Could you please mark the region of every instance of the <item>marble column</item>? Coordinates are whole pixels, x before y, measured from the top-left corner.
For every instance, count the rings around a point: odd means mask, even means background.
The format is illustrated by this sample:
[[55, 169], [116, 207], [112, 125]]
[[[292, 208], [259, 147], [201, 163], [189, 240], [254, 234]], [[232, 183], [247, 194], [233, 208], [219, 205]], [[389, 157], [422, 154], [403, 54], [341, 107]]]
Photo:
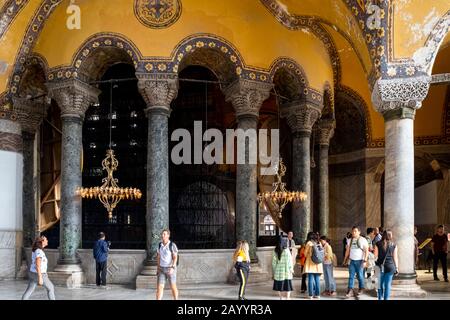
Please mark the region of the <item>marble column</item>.
[[292, 142], [292, 190], [305, 192], [308, 198], [302, 202], [294, 203], [292, 207], [292, 229], [296, 243], [303, 243], [306, 239], [307, 234], [311, 229], [311, 205], [312, 201], [311, 192], [311, 186], [310, 139], [313, 126], [319, 117], [323, 106], [305, 101], [296, 101], [283, 105], [281, 111], [281, 116], [286, 119], [293, 135]]
[[3, 112], [0, 116], [0, 202], [1, 209], [0, 218], [0, 279], [14, 279], [19, 268], [21, 260], [22, 234], [22, 182], [23, 166], [22, 145], [21, 128], [19, 122], [15, 120], [15, 116], [7, 112]]
[[39, 178], [34, 170], [35, 166], [35, 139], [36, 133], [46, 113], [46, 104], [44, 99], [34, 100], [24, 99], [26, 98], [13, 97], [14, 109], [18, 116], [18, 120], [21, 125], [23, 141], [23, 159], [24, 163], [23, 168], [23, 202], [22, 206], [23, 212], [23, 246], [30, 247], [37, 234], [38, 227], [36, 224], [38, 211], [36, 213], [37, 204], [39, 201], [37, 186], [37, 181]]
[[[245, 143], [244, 150], [237, 149], [237, 152], [245, 152], [245, 163], [241, 164], [237, 163], [236, 182], [236, 240], [246, 240], [249, 244], [251, 258], [253, 263], [258, 261], [256, 251], [258, 214], [257, 207], [257, 182], [258, 176], [256, 163], [250, 163], [250, 139], [246, 139]], [[226, 101], [231, 102], [236, 112], [237, 128], [245, 131], [250, 130], [254, 130], [257, 137], [257, 133], [259, 116], [259, 110], [262, 104], [269, 96], [272, 85], [254, 81], [239, 79], [224, 90]]]
[[422, 77], [386, 80], [378, 80], [372, 95], [372, 99], [376, 108], [383, 116], [385, 120], [385, 182], [384, 205], [385, 228], [392, 230], [395, 243], [397, 244], [399, 260], [399, 274], [394, 281], [392, 291], [393, 296], [422, 296], [426, 294], [416, 283], [416, 275], [414, 265], [414, 238], [413, 234], [414, 224], [414, 136], [413, 127], [415, 111], [421, 107], [421, 102], [427, 95], [430, 81], [430, 77], [424, 76]]
[[[61, 174], [61, 203], [60, 236], [59, 257], [55, 272], [59, 272], [69, 274], [82, 273], [81, 262], [77, 254], [77, 249], [81, 248], [82, 232], [82, 218], [81, 197], [76, 195], [76, 188], [82, 186], [81, 160], [82, 146], [82, 127], [85, 113], [89, 106], [97, 101], [100, 90], [78, 80], [73, 79], [69, 80], [46, 84], [49, 90], [49, 94], [58, 104], [61, 110], [62, 127]], [[79, 277], [71, 282], [69, 286], [79, 286], [83, 279]]]
[[[137, 74], [138, 80], [138, 88], [146, 103], [147, 107], [145, 111], [148, 118], [147, 184], [147, 198], [146, 231], [147, 239], [146, 244], [147, 256], [141, 276], [156, 276], [156, 254], [162, 230], [169, 228], [169, 151], [168, 122], [170, 114], [170, 104], [172, 100], [176, 98], [178, 90], [178, 82], [175, 76], [160, 76], [156, 78], [149, 74]], [[136, 284], [136, 288], [146, 287], [139, 275]]]
[[318, 124], [317, 129], [317, 134], [319, 145], [319, 173], [318, 171], [319, 178], [319, 192], [318, 196], [319, 214], [319, 230], [321, 235], [328, 235], [329, 229], [329, 179], [328, 170], [329, 166], [328, 162], [329, 148], [330, 141], [334, 133], [335, 125], [335, 121], [332, 119], [321, 119]]

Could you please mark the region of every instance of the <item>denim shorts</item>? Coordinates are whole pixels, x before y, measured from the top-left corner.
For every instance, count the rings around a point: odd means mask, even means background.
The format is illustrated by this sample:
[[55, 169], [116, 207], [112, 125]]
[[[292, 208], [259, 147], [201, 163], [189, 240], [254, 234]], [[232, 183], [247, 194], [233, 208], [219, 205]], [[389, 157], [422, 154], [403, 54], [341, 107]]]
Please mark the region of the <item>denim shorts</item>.
[[169, 274], [169, 270], [173, 268], [166, 267], [160, 267], [160, 270], [158, 274], [158, 285], [164, 285], [166, 281], [167, 278], [168, 280], [170, 285], [175, 284], [176, 284], [176, 275], [177, 269], [175, 268], [174, 267], [173, 270], [172, 274]]

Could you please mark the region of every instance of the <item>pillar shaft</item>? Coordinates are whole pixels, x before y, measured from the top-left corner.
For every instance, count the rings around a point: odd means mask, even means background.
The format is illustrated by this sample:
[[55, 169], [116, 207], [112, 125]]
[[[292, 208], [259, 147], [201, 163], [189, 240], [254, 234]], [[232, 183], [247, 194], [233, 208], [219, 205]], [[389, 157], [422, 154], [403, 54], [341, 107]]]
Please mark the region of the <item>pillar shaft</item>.
[[22, 200], [23, 220], [23, 245], [26, 247], [30, 247], [33, 241], [37, 235], [35, 234], [36, 226], [36, 215], [35, 211], [36, 207], [36, 188], [34, 168], [34, 148], [35, 134], [26, 132], [22, 132], [23, 142], [23, 196]]
[[328, 235], [329, 229], [329, 189], [328, 158], [329, 146], [321, 143], [319, 154], [319, 217], [320, 235]]
[[[246, 139], [245, 145], [245, 164], [237, 164], [236, 183], [236, 236], [237, 240], [244, 240], [248, 241], [252, 260], [256, 258], [257, 223], [257, 165], [249, 163], [249, 150], [250, 139]], [[238, 118], [238, 129], [247, 130], [257, 130], [258, 120], [256, 116], [244, 116]], [[238, 152], [243, 152], [244, 150], [238, 150]]]
[[301, 243], [306, 240], [307, 233], [311, 230], [310, 222], [311, 212], [310, 214], [311, 199], [310, 201], [311, 195], [310, 160], [310, 133], [306, 132], [302, 133], [298, 132], [293, 135], [293, 147], [292, 152], [293, 156], [292, 179], [292, 189], [305, 192], [308, 197], [306, 201], [299, 203], [294, 203], [292, 210], [292, 229], [297, 243]]
[[147, 167], [147, 208], [146, 221], [147, 243], [147, 259], [156, 263], [156, 253], [162, 230], [169, 227], [169, 178], [168, 125], [169, 111], [166, 109], [153, 109], [147, 113], [148, 119], [148, 144]]

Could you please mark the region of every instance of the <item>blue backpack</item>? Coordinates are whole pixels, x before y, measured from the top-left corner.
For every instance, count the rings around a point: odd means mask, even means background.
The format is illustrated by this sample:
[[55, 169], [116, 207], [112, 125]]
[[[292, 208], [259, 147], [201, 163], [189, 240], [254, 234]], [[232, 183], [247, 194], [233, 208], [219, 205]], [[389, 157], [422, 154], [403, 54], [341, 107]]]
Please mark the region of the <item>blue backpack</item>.
[[317, 244], [314, 244], [312, 250], [312, 256], [311, 258], [314, 263], [317, 264], [323, 263], [324, 259], [324, 249], [321, 245]]

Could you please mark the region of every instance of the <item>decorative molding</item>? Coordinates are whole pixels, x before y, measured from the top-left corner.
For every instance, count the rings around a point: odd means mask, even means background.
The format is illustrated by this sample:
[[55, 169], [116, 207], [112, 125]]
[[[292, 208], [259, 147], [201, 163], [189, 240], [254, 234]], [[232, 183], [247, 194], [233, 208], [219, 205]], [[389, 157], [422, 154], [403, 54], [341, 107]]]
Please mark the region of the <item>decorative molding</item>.
[[314, 127], [315, 133], [318, 139], [318, 141], [320, 145], [329, 146], [331, 138], [333, 137], [335, 128], [336, 128], [336, 121], [333, 119], [320, 119], [317, 124], [318, 125]]
[[432, 77], [426, 76], [419, 76], [421, 77], [408, 78], [386, 79], [379, 79], [376, 83], [372, 93], [372, 101], [377, 111], [383, 114], [388, 111], [402, 108], [419, 109], [423, 100], [427, 96], [430, 83]]
[[13, 101], [14, 109], [18, 116], [18, 120], [21, 126], [22, 130], [28, 133], [34, 134], [39, 127], [42, 121], [45, 116], [48, 105], [45, 98], [41, 99], [41, 101], [31, 100], [25, 98], [13, 97]]
[[134, 13], [137, 19], [145, 26], [151, 28], [159, 29], [166, 28], [174, 24], [178, 20], [181, 15], [182, 9], [182, 5], [181, 0], [134, 0]]
[[170, 103], [176, 98], [178, 91], [178, 80], [174, 78], [167, 77], [163, 75], [159, 76], [153, 76], [145, 74], [137, 74], [138, 82], [138, 88], [142, 96], [145, 101], [147, 106], [146, 113], [154, 109], [163, 109], [170, 110]]
[[441, 74], [435, 74], [430, 77], [432, 77], [431, 80], [430, 84], [432, 85], [437, 84], [450, 84], [450, 73], [445, 73]]
[[269, 69], [269, 77], [271, 82], [273, 82], [275, 74], [281, 69], [285, 69], [293, 75], [297, 77], [305, 88], [309, 86], [309, 82], [307, 78], [306, 73], [302, 67], [298, 63], [292, 59], [288, 57], [280, 57], [273, 61]]
[[4, 114], [0, 112], [0, 132], [13, 134], [18, 135], [22, 134], [21, 133], [21, 128], [19, 123], [18, 122], [7, 117], [3, 117]]
[[224, 89], [225, 98], [227, 102], [231, 102], [235, 109], [237, 118], [249, 115], [259, 117], [259, 110], [262, 104], [269, 96], [273, 85], [244, 79], [240, 79]]
[[102, 92], [98, 89], [76, 79], [67, 80], [46, 84], [49, 92], [49, 96], [57, 102], [61, 110], [61, 117], [67, 117], [84, 118], [84, 114], [91, 104], [98, 102], [98, 95]]
[[22, 153], [23, 148], [22, 141], [22, 136], [19, 134], [14, 134], [0, 131], [0, 150], [5, 151], [15, 152], [18, 153]]
[[319, 118], [323, 107], [316, 104], [311, 103], [307, 101], [295, 101], [288, 104], [283, 105], [281, 109], [280, 114], [281, 118], [286, 118], [288, 124], [290, 128], [293, 133], [303, 133], [310, 134], [312, 131], [314, 125]]
[[2, 38], [12, 24], [15, 19], [30, 0], [7, 0], [6, 2], [0, 10], [0, 39]]

